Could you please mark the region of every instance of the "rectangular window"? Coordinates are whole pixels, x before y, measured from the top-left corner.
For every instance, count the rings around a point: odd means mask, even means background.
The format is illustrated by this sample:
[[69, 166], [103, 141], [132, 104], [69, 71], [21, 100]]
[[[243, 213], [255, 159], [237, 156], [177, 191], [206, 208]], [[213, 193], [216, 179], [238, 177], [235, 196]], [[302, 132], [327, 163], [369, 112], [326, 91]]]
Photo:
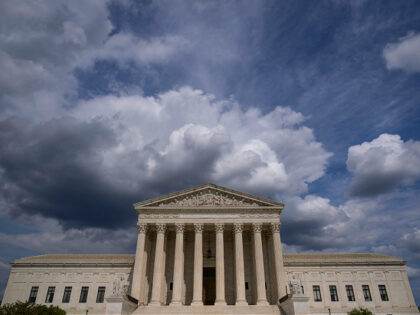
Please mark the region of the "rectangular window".
[[248, 290], [249, 289], [249, 285], [248, 282], [245, 282], [245, 289]]
[[36, 299], [39, 287], [37, 286], [35, 286], [31, 288], [30, 295], [28, 301], [34, 303], [36, 302]]
[[347, 285], [345, 286], [348, 299], [348, 301], [355, 301], [355, 297], [352, 285]]
[[104, 301], [105, 292], [105, 288], [103, 285], [102, 287], [98, 287], [98, 291], [96, 301], [96, 303], [103, 303]]
[[338, 298], [337, 289], [335, 285], [331, 285], [329, 286], [331, 301], [338, 301]]
[[322, 301], [320, 287], [319, 285], [314, 285], [313, 288], [314, 300], [315, 302], [319, 302]]
[[379, 291], [381, 298], [382, 301], [389, 301], [385, 285], [380, 285], [378, 286], [379, 290]]
[[83, 287], [82, 287], [80, 296], [79, 303], [86, 303], [88, 295], [88, 291], [89, 287], [85, 286]]
[[49, 288], [48, 286], [47, 294], [46, 296], [45, 303], [52, 303], [53, 301], [55, 291], [55, 287], [50, 286]]
[[362, 285], [362, 288], [365, 301], [372, 301], [372, 299], [369, 287], [368, 285]]
[[70, 287], [66, 286], [64, 290], [63, 299], [62, 298], [62, 303], [69, 303], [70, 301], [71, 294], [72, 290], [72, 287]]

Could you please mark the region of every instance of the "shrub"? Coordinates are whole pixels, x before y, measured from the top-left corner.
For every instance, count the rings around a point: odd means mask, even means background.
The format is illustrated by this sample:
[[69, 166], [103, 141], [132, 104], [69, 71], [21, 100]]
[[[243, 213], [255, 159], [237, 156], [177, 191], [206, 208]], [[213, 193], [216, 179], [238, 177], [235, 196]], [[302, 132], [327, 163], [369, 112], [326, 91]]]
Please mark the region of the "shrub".
[[373, 313], [367, 309], [363, 308], [358, 309], [354, 308], [352, 311], [348, 312], [348, 315], [373, 315]]
[[65, 311], [56, 306], [51, 306], [53, 305], [48, 306], [35, 304], [30, 302], [16, 302], [16, 303], [0, 306], [0, 315], [65, 315], [66, 313]]

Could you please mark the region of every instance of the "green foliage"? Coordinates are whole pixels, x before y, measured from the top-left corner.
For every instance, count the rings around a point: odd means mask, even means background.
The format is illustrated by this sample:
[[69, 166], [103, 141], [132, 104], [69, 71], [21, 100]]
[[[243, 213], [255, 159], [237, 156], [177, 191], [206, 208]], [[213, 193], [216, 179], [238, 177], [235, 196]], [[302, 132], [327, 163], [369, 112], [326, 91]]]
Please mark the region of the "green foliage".
[[358, 309], [354, 308], [352, 311], [348, 312], [348, 315], [373, 315], [373, 313], [367, 309], [363, 308]]
[[65, 315], [66, 313], [65, 311], [56, 306], [51, 305], [48, 307], [44, 305], [39, 305], [29, 302], [17, 302], [13, 304], [7, 304], [0, 307], [0, 315]]

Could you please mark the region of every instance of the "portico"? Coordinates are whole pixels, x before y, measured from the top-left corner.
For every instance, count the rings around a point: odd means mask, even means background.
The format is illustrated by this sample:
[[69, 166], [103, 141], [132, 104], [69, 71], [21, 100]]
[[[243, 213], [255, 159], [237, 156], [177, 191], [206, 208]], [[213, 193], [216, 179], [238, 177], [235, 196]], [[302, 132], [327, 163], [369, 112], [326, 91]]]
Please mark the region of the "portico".
[[131, 290], [131, 295], [139, 301], [139, 311], [146, 312], [156, 307], [163, 308], [170, 312], [171, 307], [182, 307], [184, 313], [188, 307], [198, 314], [203, 307], [213, 305], [220, 312], [235, 312], [235, 308], [252, 306], [253, 312], [260, 308], [265, 313], [278, 312], [277, 300], [286, 294], [286, 285], [280, 236], [280, 214], [283, 208], [283, 204], [213, 185], [207, 184], [185, 191], [135, 204], [134, 207], [138, 214], [138, 238]]

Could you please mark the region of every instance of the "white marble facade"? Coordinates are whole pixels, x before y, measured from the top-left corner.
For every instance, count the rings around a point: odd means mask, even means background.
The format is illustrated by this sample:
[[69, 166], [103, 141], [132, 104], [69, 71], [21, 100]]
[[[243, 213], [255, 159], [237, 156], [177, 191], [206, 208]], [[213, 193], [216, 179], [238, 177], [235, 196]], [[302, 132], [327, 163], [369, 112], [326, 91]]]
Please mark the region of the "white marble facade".
[[[377, 314], [399, 314], [418, 313], [405, 270], [405, 262], [395, 257], [370, 254], [337, 254], [307, 255], [303, 254], [283, 255], [280, 236], [280, 215], [283, 209], [283, 204], [211, 184], [207, 184], [176, 193], [134, 204], [138, 217], [138, 235], [136, 255], [47, 255], [18, 259], [13, 264], [3, 303], [28, 300], [36, 292], [35, 303], [49, 304], [48, 293], [54, 288], [53, 303], [73, 314], [113, 314], [286, 314], [312, 314], [345, 313], [355, 307], [365, 307]], [[81, 297], [87, 292], [86, 301]], [[104, 299], [99, 298], [103, 291]]]

